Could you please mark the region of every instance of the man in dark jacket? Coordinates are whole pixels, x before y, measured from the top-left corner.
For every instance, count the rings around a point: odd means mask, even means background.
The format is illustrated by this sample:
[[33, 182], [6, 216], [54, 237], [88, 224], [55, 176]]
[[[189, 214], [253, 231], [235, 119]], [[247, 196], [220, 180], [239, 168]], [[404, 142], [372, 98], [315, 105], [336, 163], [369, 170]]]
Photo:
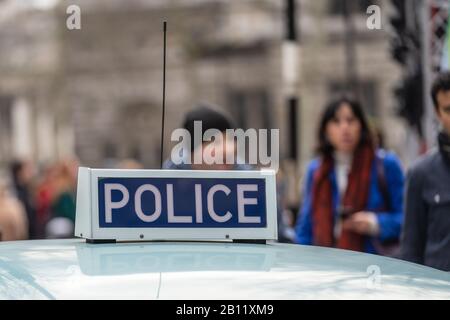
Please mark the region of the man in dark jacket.
[[450, 72], [439, 74], [433, 85], [431, 92], [436, 114], [441, 126], [438, 136], [438, 147], [417, 161], [409, 171], [407, 181], [405, 216], [404, 228], [402, 238], [402, 258], [411, 261], [446, 271], [450, 271]]

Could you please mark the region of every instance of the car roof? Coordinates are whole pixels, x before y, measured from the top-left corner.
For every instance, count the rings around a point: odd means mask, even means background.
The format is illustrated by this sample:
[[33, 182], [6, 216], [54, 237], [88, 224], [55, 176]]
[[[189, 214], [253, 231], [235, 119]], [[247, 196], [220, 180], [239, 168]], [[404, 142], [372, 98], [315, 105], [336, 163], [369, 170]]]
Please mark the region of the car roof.
[[327, 248], [275, 243], [263, 244], [247, 244], [216, 242], [155, 242], [100, 244], [87, 244], [83, 239], [66, 239], [62, 240], [42, 240], [7, 242], [0, 243], [0, 299], [349, 299], [450, 299], [450, 273], [395, 259], [362, 253]]

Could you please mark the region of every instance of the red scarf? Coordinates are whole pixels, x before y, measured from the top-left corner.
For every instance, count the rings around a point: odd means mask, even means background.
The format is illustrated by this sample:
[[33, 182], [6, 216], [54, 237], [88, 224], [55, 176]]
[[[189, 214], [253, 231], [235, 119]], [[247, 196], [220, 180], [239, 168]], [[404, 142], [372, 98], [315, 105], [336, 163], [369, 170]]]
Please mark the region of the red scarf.
[[[333, 169], [334, 163], [332, 157], [328, 157], [323, 160], [321, 165], [315, 173], [313, 180], [313, 224], [314, 244], [320, 246], [334, 247], [351, 250], [359, 251], [363, 251], [364, 247], [364, 236], [351, 231], [343, 230], [337, 242], [334, 241], [333, 224], [334, 216], [333, 218], [332, 184], [330, 178], [330, 174]], [[352, 208], [353, 212], [363, 211], [366, 207], [369, 191], [371, 170], [375, 154], [374, 149], [370, 146], [362, 146], [355, 152], [351, 169], [349, 174], [346, 192], [344, 196], [342, 205], [347, 208]]]

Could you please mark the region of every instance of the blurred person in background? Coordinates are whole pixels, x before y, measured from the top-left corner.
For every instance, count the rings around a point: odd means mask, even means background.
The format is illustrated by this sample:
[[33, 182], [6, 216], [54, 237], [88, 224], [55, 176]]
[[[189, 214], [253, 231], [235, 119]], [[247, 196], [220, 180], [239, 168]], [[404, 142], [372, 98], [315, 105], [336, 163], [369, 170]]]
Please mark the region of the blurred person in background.
[[25, 210], [27, 216], [28, 224], [28, 230], [29, 238], [32, 239], [36, 238], [36, 211], [34, 203], [33, 182], [35, 174], [35, 170], [33, 165], [30, 161], [26, 160], [16, 160], [11, 163], [11, 174], [13, 182], [14, 191], [18, 199], [22, 204]]
[[54, 164], [50, 164], [43, 170], [43, 174], [40, 178], [37, 184], [36, 191], [36, 238], [45, 238], [45, 227], [47, 223], [50, 219], [52, 214], [51, 208], [54, 196], [55, 190], [55, 183], [58, 167]]
[[439, 74], [431, 87], [431, 94], [436, 114], [440, 124], [440, 128], [437, 138], [438, 146], [422, 157], [409, 169], [407, 178], [405, 218], [402, 236], [401, 258], [410, 261], [450, 272], [450, 72]]
[[376, 148], [364, 114], [360, 105], [355, 101], [345, 97], [333, 101], [327, 105], [320, 121], [318, 136], [318, 158], [311, 161], [307, 169], [305, 190], [296, 229], [296, 241], [300, 244], [330, 247], [380, 254], [392, 255], [397, 248], [403, 215], [403, 197], [404, 177], [400, 163], [395, 155]]
[[[76, 193], [77, 180], [78, 162], [73, 159], [68, 159], [60, 162], [57, 166], [54, 179], [53, 188], [53, 200], [51, 206], [51, 218], [48, 222], [46, 228], [47, 238], [61, 238], [73, 236], [73, 230], [75, 221], [76, 205], [75, 197]], [[64, 228], [64, 232], [59, 231], [60, 226]]]
[[281, 166], [276, 175], [276, 183], [277, 201], [278, 199], [277, 207], [279, 212], [278, 219], [282, 219], [282, 221], [278, 222], [279, 225], [282, 230], [279, 235], [279, 242], [291, 243], [295, 242], [295, 224], [294, 219], [295, 219], [297, 210], [293, 211], [289, 207], [287, 196], [289, 187], [287, 179], [287, 172]]
[[[223, 158], [223, 164], [211, 163], [213, 164], [207, 164], [203, 162], [199, 164], [190, 163], [174, 164], [170, 159], [165, 161], [163, 165], [163, 169], [208, 170], [255, 170], [255, 168], [248, 164], [238, 164], [236, 160], [236, 144], [234, 140], [226, 139], [225, 133], [227, 129], [235, 129], [235, 125], [228, 117], [209, 106], [202, 105], [191, 111], [186, 114], [183, 124], [183, 128], [189, 132], [191, 138], [191, 142], [195, 142], [194, 135], [194, 121], [202, 121], [202, 126], [201, 137], [209, 129], [216, 129], [223, 133], [221, 141], [210, 141], [204, 142], [200, 145], [191, 144], [191, 160], [193, 160], [196, 153], [206, 151], [208, 145], [215, 143], [223, 148], [222, 152]], [[278, 242], [291, 242], [284, 220], [282, 215], [283, 211], [281, 207], [280, 196], [277, 194], [278, 234]], [[227, 154], [231, 154], [235, 160], [233, 164], [227, 164], [225, 159], [228, 159]], [[215, 150], [219, 150], [218, 146]], [[204, 159], [202, 154], [202, 159]]]
[[2, 181], [0, 181], [0, 241], [5, 241], [24, 240], [28, 238], [28, 223], [26, 213], [24, 208], [20, 201], [18, 201], [15, 197], [8, 193], [5, 183]]

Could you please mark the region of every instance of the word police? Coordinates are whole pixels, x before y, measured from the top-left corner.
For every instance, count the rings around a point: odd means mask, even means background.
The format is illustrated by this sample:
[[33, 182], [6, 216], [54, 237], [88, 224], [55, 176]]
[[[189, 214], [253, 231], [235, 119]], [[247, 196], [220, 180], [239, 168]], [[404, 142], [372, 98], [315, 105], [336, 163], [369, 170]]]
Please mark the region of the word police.
[[99, 193], [100, 225], [106, 227], [132, 226], [136, 227], [147, 226], [164, 226], [215, 227], [262, 226], [266, 224], [265, 211], [265, 193], [263, 180], [259, 179], [248, 181], [229, 179], [223, 179], [219, 181], [212, 179], [167, 179], [153, 178], [149, 179], [135, 178], [107, 178], [99, 180]]

